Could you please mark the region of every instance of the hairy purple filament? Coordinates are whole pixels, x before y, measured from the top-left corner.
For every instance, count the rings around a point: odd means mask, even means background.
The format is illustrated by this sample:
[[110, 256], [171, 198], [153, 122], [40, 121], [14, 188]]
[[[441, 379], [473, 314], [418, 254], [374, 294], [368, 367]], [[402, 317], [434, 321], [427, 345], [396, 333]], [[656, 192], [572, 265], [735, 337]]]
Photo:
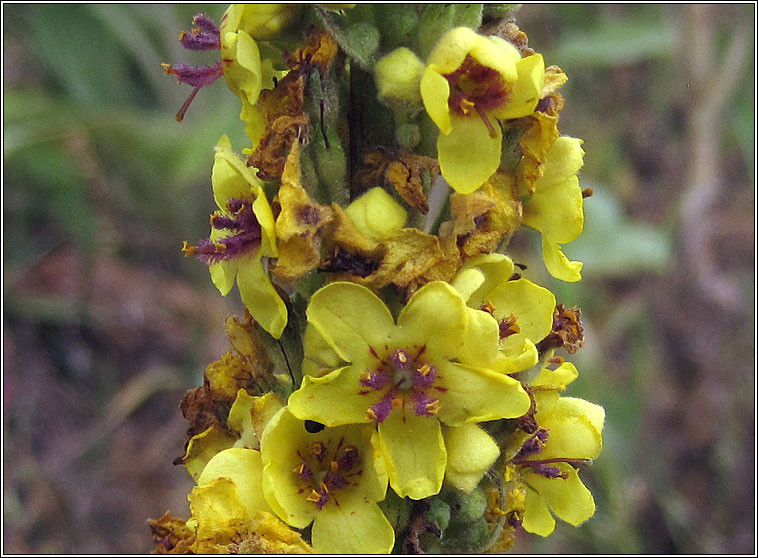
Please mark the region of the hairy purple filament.
[[235, 233], [215, 242], [208, 239], [201, 240], [197, 246], [185, 249], [186, 255], [194, 255], [208, 265], [230, 260], [252, 251], [260, 246], [262, 235], [261, 227], [253, 211], [252, 202], [234, 198], [227, 203], [228, 215], [216, 213], [211, 218], [211, 226], [218, 230], [229, 230]]
[[[175, 65], [163, 64], [166, 73], [176, 75], [178, 82], [190, 85], [194, 88], [177, 113], [176, 120], [181, 122], [191, 103], [201, 88], [210, 85], [223, 76], [222, 62], [220, 60], [211, 65], [205, 66], [193, 66], [182, 64]], [[217, 50], [221, 48], [220, 37], [220, 30], [212, 20], [203, 14], [197, 14], [193, 19], [193, 23], [197, 26], [188, 33], [183, 31], [180, 36], [180, 41], [187, 50]]]
[[193, 24], [197, 26], [188, 33], [183, 31], [180, 36], [180, 40], [185, 49], [192, 50], [213, 50], [220, 49], [220, 30], [212, 20], [200, 12], [193, 19]]
[[301, 462], [293, 471], [305, 486], [301, 486], [301, 492], [310, 489], [305, 499], [314, 504], [318, 510], [322, 510], [331, 500], [338, 504], [335, 494], [342, 489], [358, 483], [357, 477], [362, 475], [360, 454], [356, 447], [350, 444], [343, 446], [344, 439], [341, 439], [334, 450], [331, 443], [316, 442], [311, 447], [305, 458], [298, 452]]
[[520, 460], [524, 458], [541, 452], [548, 437], [548, 431], [544, 429], [539, 429], [537, 433], [523, 444], [520, 450], [514, 459]]
[[377, 423], [382, 423], [389, 415], [395, 406], [403, 406], [406, 400], [412, 404], [412, 408], [417, 416], [436, 416], [439, 410], [440, 403], [439, 399], [428, 395], [427, 390], [433, 387], [438, 377], [436, 367], [425, 363], [421, 363], [406, 350], [398, 349], [393, 352], [386, 361], [381, 361], [381, 365], [375, 370], [368, 370], [362, 374], [360, 381], [361, 385], [375, 391], [385, 389], [388, 385], [392, 385], [383, 395], [379, 401], [370, 406], [367, 412], [368, 416]]

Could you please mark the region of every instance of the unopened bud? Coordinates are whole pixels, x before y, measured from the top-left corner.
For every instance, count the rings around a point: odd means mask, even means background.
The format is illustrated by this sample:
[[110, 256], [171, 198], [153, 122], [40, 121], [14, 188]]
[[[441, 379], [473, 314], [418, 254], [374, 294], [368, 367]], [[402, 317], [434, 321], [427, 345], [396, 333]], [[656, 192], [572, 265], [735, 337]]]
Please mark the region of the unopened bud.
[[425, 65], [415, 53], [406, 47], [399, 47], [383, 57], [376, 63], [374, 73], [379, 95], [382, 101], [391, 106], [402, 105], [411, 105], [421, 102], [419, 84]]

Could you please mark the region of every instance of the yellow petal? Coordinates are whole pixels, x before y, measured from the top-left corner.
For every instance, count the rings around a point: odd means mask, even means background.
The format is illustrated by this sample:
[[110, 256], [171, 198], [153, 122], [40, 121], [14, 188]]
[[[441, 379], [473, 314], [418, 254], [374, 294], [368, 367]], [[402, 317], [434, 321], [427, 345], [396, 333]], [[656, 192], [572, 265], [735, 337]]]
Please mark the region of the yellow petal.
[[[488, 300], [489, 293], [496, 287], [507, 280], [513, 275], [514, 265], [511, 259], [504, 255], [496, 253], [482, 254], [468, 259], [461, 269], [461, 273], [478, 270], [482, 277], [481, 281], [473, 291], [467, 296], [464, 295], [464, 299], [467, 300], [467, 304], [473, 308], [478, 308]], [[454, 286], [459, 284], [457, 276], [453, 283]]]
[[400, 497], [409, 497], [417, 500], [439, 493], [444, 476], [446, 460], [446, 451], [439, 421], [432, 417], [417, 416], [411, 412], [402, 413], [394, 410], [379, 426], [379, 446], [387, 467], [390, 485]]
[[604, 418], [604, 411], [602, 407], [578, 398], [560, 397], [547, 416], [543, 414], [538, 406], [537, 420], [541, 426], [549, 431], [549, 437], [538, 459], [554, 459], [558, 458], [581, 459], [593, 459], [599, 455], [602, 449], [602, 430]]
[[258, 511], [272, 511], [264, 498], [261, 481], [262, 467], [261, 455], [259, 451], [243, 448], [231, 448], [219, 453], [210, 460], [198, 479], [198, 486], [207, 485], [220, 478], [226, 478], [232, 481], [235, 485], [239, 502], [245, 507], [249, 517], [254, 517]]
[[468, 194], [478, 189], [497, 169], [500, 163], [502, 132], [499, 125], [495, 122], [491, 123], [494, 137], [490, 136], [490, 131], [478, 114], [467, 117], [460, 117], [454, 116], [452, 120], [452, 129], [449, 135], [440, 134], [438, 138], [438, 156], [442, 175], [451, 187], [459, 193]]
[[227, 478], [218, 478], [204, 486], [196, 486], [188, 496], [192, 517], [197, 528], [196, 539], [208, 539], [226, 546], [235, 538], [235, 534], [244, 528], [250, 519], [246, 509], [237, 498], [237, 490], [234, 482]]
[[345, 211], [361, 234], [376, 241], [380, 241], [388, 237], [396, 231], [404, 226], [407, 219], [407, 211], [389, 194], [381, 187], [374, 187], [348, 205]]
[[258, 442], [252, 421], [251, 412], [255, 404], [256, 398], [248, 394], [244, 388], [240, 388], [229, 412], [227, 420], [227, 426], [231, 429], [238, 433], [240, 437], [235, 444], [235, 447], [241, 447], [256, 448]]
[[583, 165], [583, 160], [584, 152], [581, 147], [583, 140], [567, 136], [561, 136], [556, 139], [546, 157], [543, 176], [536, 183], [535, 188], [539, 188], [540, 185], [545, 185], [561, 183], [575, 175]]
[[543, 234], [542, 241], [542, 255], [548, 272], [555, 278], [568, 282], [575, 282], [581, 280], [581, 270], [584, 263], [577, 261], [570, 261], [562, 251], [560, 245], [549, 240]]
[[468, 320], [468, 309], [459, 294], [447, 283], [435, 280], [416, 291], [398, 316], [398, 324], [394, 338], [398, 346], [409, 346], [426, 347], [426, 353], [436, 359], [452, 358], [458, 356], [464, 341], [460, 332], [465, 328]]
[[592, 494], [581, 481], [576, 470], [572, 467], [562, 462], [554, 465], [569, 476], [565, 479], [561, 478], [550, 479], [534, 473], [527, 474], [525, 480], [538, 492], [552, 512], [559, 518], [573, 525], [577, 526], [594, 515], [595, 511], [595, 504]]
[[527, 116], [533, 113], [540, 98], [540, 93], [544, 85], [545, 73], [544, 61], [541, 54], [535, 54], [519, 59], [516, 65], [518, 75], [504, 108], [493, 111], [494, 116], [500, 120], [505, 120]]
[[393, 317], [383, 302], [371, 290], [353, 283], [335, 282], [327, 285], [313, 294], [306, 312], [308, 320], [316, 329], [326, 342], [330, 344], [340, 357], [347, 362], [363, 362], [370, 357], [370, 347], [383, 347], [387, 342], [395, 327]]
[[322, 376], [341, 367], [342, 360], [339, 356], [311, 324], [307, 324], [305, 331], [303, 344], [305, 357], [303, 363], [303, 374], [316, 377]]
[[448, 427], [443, 429], [443, 434], [448, 457], [445, 477], [445, 481], [460, 490], [467, 493], [472, 491], [482, 478], [487, 469], [493, 464], [500, 454], [500, 450], [496, 442], [481, 428], [474, 424], [465, 424], [459, 427]]
[[515, 46], [501, 38], [491, 35], [485, 37], [477, 34], [469, 54], [481, 64], [485, 66], [493, 69], [499, 73], [504, 81], [509, 82], [516, 80], [520, 80], [521, 77], [518, 71], [518, 66], [521, 59], [518, 51]]
[[514, 315], [520, 333], [536, 344], [551, 332], [553, 323], [553, 315], [556, 303], [556, 299], [552, 292], [526, 279], [522, 278], [516, 280], [503, 282], [489, 293], [488, 299], [495, 308], [495, 318], [502, 319]]
[[528, 384], [533, 387], [540, 387], [547, 389], [564, 390], [566, 386], [575, 380], [578, 376], [578, 372], [575, 366], [569, 362], [564, 362], [554, 370], [547, 367], [542, 368], [538, 376]]
[[212, 282], [223, 296], [228, 295], [235, 283], [239, 263], [237, 259], [215, 263], [210, 265], [209, 270]]
[[315, 552], [325, 554], [349, 554], [353, 555], [368, 554], [389, 554], [394, 546], [395, 536], [394, 530], [376, 503], [352, 502], [353, 505], [327, 506], [318, 515], [314, 523], [312, 531], [312, 542]]
[[441, 133], [446, 135], [450, 133], [452, 129], [452, 125], [448, 100], [450, 93], [450, 89], [448, 80], [432, 67], [427, 67], [422, 75], [419, 86], [423, 102], [426, 112], [439, 129]]
[[217, 143], [215, 150], [214, 163], [211, 177], [213, 188], [214, 198], [219, 209], [226, 212], [228, 200], [233, 198], [248, 199], [259, 196], [262, 185], [260, 181], [237, 154], [233, 152], [231, 143], [227, 136], [222, 136]]
[[526, 498], [522, 526], [527, 531], [545, 537], [549, 536], [554, 530], [555, 526], [555, 522], [549, 509], [543, 498], [535, 491], [527, 487], [526, 492]]
[[564, 244], [573, 241], [582, 233], [584, 221], [583, 199], [578, 177], [572, 176], [562, 182], [542, 185], [538, 179], [535, 192], [523, 205], [523, 223], [539, 231], [553, 242]]
[[288, 407], [293, 415], [303, 420], [307, 419], [314, 420], [328, 426], [371, 422], [366, 412], [370, 406], [378, 402], [381, 396], [381, 392], [372, 392], [366, 393], [366, 389], [360, 383], [360, 377], [366, 368], [355, 365], [335, 370], [323, 376], [316, 378], [309, 376], [304, 376], [301, 388], [290, 395], [288, 402]]
[[528, 369], [536, 364], [539, 358], [537, 349], [535, 344], [524, 335], [519, 333], [508, 337], [502, 340], [500, 344], [500, 357], [493, 366], [492, 369], [504, 374], [510, 374]]
[[250, 255], [239, 258], [239, 266], [237, 276], [237, 284], [243, 302], [253, 317], [260, 326], [275, 338], [280, 338], [287, 323], [287, 307], [273, 286], [266, 272], [260, 259], [259, 250]]
[[479, 422], [504, 418], [515, 418], [524, 415], [529, 409], [531, 402], [520, 382], [506, 375], [483, 368], [447, 362], [439, 366], [439, 381], [446, 391], [438, 393], [441, 404], [439, 419], [448, 425], [459, 426], [465, 423]]
[[184, 464], [193, 479], [197, 480], [205, 467], [212, 457], [224, 450], [232, 447], [236, 440], [235, 436], [223, 429], [217, 426], [212, 426], [202, 432], [192, 437], [189, 441], [183, 461]]

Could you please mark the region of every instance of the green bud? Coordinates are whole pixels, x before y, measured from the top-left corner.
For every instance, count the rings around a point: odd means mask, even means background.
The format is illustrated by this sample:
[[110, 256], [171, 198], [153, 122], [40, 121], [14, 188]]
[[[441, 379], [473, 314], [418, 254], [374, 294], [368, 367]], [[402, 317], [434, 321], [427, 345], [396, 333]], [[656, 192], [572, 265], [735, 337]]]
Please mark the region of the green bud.
[[396, 141], [404, 149], [412, 150], [421, 142], [421, 133], [418, 125], [411, 123], [402, 123], [396, 129]]
[[444, 531], [448, 526], [451, 516], [450, 506], [446, 502], [440, 498], [434, 498], [434, 497], [429, 500], [429, 509], [426, 513], [426, 519], [442, 531]]
[[418, 14], [415, 9], [411, 8], [406, 4], [375, 4], [376, 21], [382, 21], [382, 47], [388, 51], [403, 44], [410, 44], [415, 37], [415, 32], [419, 22]]
[[483, 9], [483, 15], [492, 18], [503, 18], [512, 15], [521, 8], [522, 4], [484, 4]]
[[400, 532], [404, 530], [408, 524], [410, 518], [411, 504], [410, 500], [401, 498], [391, 490], [388, 490], [385, 499], [379, 503], [380, 508], [391, 525], [396, 532]]
[[374, 75], [380, 99], [391, 107], [415, 105], [421, 102], [419, 83], [425, 68], [424, 64], [413, 51], [405, 47], [399, 47], [383, 57], [377, 62], [374, 68]]
[[345, 39], [355, 53], [357, 58], [364, 60], [369, 60], [378, 49], [381, 39], [381, 35], [377, 27], [365, 22], [358, 22], [349, 26], [345, 33]]
[[483, 517], [485, 511], [488, 503], [486, 494], [481, 488], [477, 487], [471, 492], [466, 494], [456, 491], [451, 491], [445, 495], [445, 498], [452, 508], [452, 516], [456, 522], [463, 522], [472, 521]]
[[439, 538], [432, 533], [428, 532], [424, 532], [419, 535], [419, 547], [427, 554], [442, 554], [443, 550]]
[[442, 539], [442, 544], [445, 549], [454, 552], [476, 552], [480, 551], [488, 541], [489, 533], [489, 527], [484, 517], [480, 517], [479, 519], [471, 522], [452, 522], [444, 533]]
[[424, 7], [421, 18], [418, 30], [418, 36], [421, 56], [427, 58], [438, 41], [445, 33], [454, 27], [453, 23], [454, 15], [454, 4], [429, 4]]
[[476, 30], [481, 26], [482, 18], [482, 4], [432, 4], [425, 6], [422, 14], [418, 33], [420, 50], [422, 57], [427, 58], [440, 38], [453, 28], [463, 26]]

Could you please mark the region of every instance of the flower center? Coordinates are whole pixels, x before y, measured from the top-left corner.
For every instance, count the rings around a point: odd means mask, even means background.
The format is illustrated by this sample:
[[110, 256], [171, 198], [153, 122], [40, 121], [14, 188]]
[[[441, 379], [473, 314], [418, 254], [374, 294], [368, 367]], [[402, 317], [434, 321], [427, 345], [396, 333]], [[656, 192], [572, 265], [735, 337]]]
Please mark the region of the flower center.
[[495, 70], [479, 63], [471, 55], [467, 55], [464, 61], [458, 69], [449, 74], [443, 74], [450, 84], [450, 92], [448, 103], [450, 110], [462, 116], [468, 116], [473, 108], [486, 124], [491, 133], [494, 131], [492, 124], [487, 116], [487, 112], [502, 106], [506, 103], [510, 90], [500, 74]]
[[232, 234], [217, 241], [207, 239], [201, 240], [195, 247], [185, 242], [183, 250], [186, 256], [194, 255], [208, 265], [233, 259], [260, 246], [262, 234], [261, 227], [254, 213], [252, 201], [233, 198], [227, 202], [227, 213], [215, 212], [211, 217], [211, 224], [214, 229], [232, 231]]
[[549, 436], [549, 431], [540, 427], [534, 435], [525, 441], [519, 451], [511, 460], [511, 463], [529, 468], [535, 473], [550, 479], [561, 478], [566, 479], [569, 475], [554, 464], [565, 463], [573, 466], [584, 465], [588, 463], [589, 459], [573, 458], [558, 458], [538, 460], [530, 458], [542, 452], [544, 446]]
[[439, 378], [436, 367], [425, 362], [421, 359], [425, 346], [413, 358], [410, 351], [403, 349], [398, 349], [383, 360], [372, 350], [378, 361], [377, 366], [366, 370], [360, 378], [361, 387], [370, 388], [359, 393], [366, 394], [376, 391], [383, 392], [380, 400], [368, 408], [367, 413], [368, 417], [378, 423], [384, 422], [394, 408], [405, 408], [406, 403], [410, 403], [416, 416], [437, 416], [441, 403], [432, 390], [444, 392], [446, 388], [436, 385]]
[[304, 448], [300, 448], [297, 452], [300, 462], [292, 471], [297, 477], [298, 492], [305, 495], [305, 499], [314, 504], [319, 511], [330, 502], [334, 502], [339, 505], [337, 497], [340, 491], [350, 486], [357, 486], [363, 473], [362, 460], [358, 449], [354, 446], [345, 442], [344, 438], [340, 438], [335, 445], [332, 440], [318, 441]]

